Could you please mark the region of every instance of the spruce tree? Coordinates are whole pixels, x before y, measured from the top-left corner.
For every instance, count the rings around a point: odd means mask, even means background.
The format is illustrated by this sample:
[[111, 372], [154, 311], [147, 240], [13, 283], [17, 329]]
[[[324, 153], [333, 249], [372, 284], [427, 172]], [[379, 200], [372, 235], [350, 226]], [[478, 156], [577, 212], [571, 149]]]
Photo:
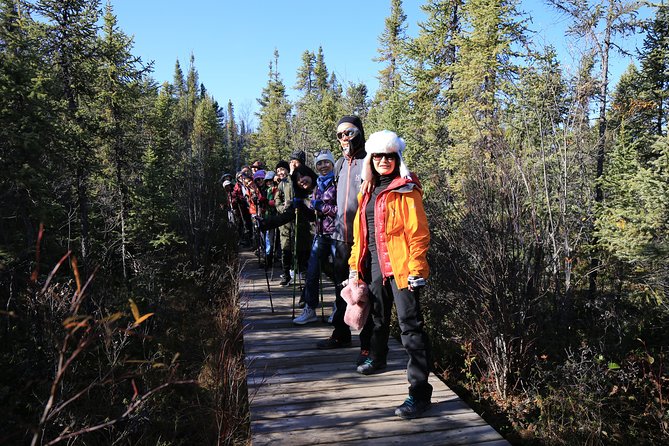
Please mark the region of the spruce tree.
[[60, 139], [55, 146], [62, 153], [67, 165], [68, 173], [63, 176], [68, 191], [64, 197], [71, 207], [77, 210], [78, 221], [69, 223], [78, 225], [78, 232], [73, 231], [74, 238], [79, 242], [81, 258], [85, 266], [91, 245], [90, 234], [90, 174], [98, 168], [95, 164], [95, 149], [91, 145], [95, 130], [90, 126], [94, 121], [87, 106], [94, 91], [93, 83], [96, 78], [98, 47], [97, 33], [99, 28], [98, 22], [100, 11], [98, 0], [39, 0], [34, 6], [36, 12], [44, 18], [43, 28], [45, 38], [44, 47], [50, 57], [49, 63], [52, 67], [48, 75], [56, 81], [54, 95], [60, 102], [60, 108], [56, 111], [60, 128]]
[[374, 60], [385, 65], [379, 72], [379, 86], [370, 109], [366, 126], [371, 131], [386, 129], [400, 132], [405, 128], [409, 115], [408, 102], [402, 75], [406, 63], [405, 54], [407, 42], [406, 29], [406, 16], [402, 8], [402, 0], [391, 0], [391, 8], [390, 15], [386, 18], [384, 31], [379, 39], [378, 57]]
[[442, 169], [446, 167], [445, 156], [450, 144], [446, 123], [451, 107], [450, 103], [451, 99], [450, 92], [453, 81], [453, 73], [450, 67], [456, 62], [456, 48], [454, 39], [460, 31], [459, 26], [460, 10], [463, 2], [459, 0], [431, 0], [421, 7], [427, 16], [424, 22], [419, 23], [419, 35], [408, 43], [407, 53], [411, 61], [408, 69], [409, 97], [412, 118], [407, 129], [407, 137], [410, 149], [406, 153], [418, 172], [433, 172], [436, 161]]
[[658, 5], [655, 17], [647, 26], [648, 29], [640, 55], [641, 61], [641, 71], [645, 97], [654, 105], [646, 111], [654, 124], [653, 134], [660, 136], [667, 134], [667, 116], [669, 108], [669, 6], [663, 3]]
[[274, 56], [274, 61], [269, 64], [268, 82], [258, 101], [261, 108], [258, 115], [260, 121], [254, 148], [248, 148], [250, 158], [261, 158], [267, 163], [272, 164], [286, 158], [291, 153], [291, 113], [292, 107], [287, 98], [286, 88], [281, 79], [278, 67], [279, 52], [275, 49]]
[[0, 5], [0, 108], [0, 169], [3, 173], [0, 177], [0, 263], [6, 265], [32, 260], [33, 254], [25, 249], [34, 246], [39, 223], [44, 223], [49, 231], [53, 231], [53, 239], [59, 238], [53, 230], [66, 221], [67, 209], [60, 204], [56, 185], [63, 179], [56, 173], [64, 171], [62, 156], [52, 149], [52, 138], [59, 133], [57, 125], [52, 118], [52, 114], [57, 105], [49, 95], [51, 82], [48, 67], [44, 66], [43, 34], [38, 30], [38, 26], [25, 11], [25, 4], [11, 0], [1, 0]]
[[97, 140], [100, 148], [98, 156], [101, 175], [96, 179], [97, 197], [111, 207], [103, 213], [111, 218], [105, 222], [105, 226], [112, 229], [106, 232], [109, 239], [102, 242], [105, 246], [118, 246], [121, 266], [124, 279], [128, 280], [128, 240], [127, 225], [129, 206], [129, 189], [138, 170], [142, 151], [138, 137], [139, 131], [137, 127], [141, 113], [137, 108], [141, 101], [141, 80], [147, 70], [141, 65], [141, 60], [132, 55], [132, 40], [117, 28], [117, 19], [109, 2], [105, 8], [103, 31], [99, 46], [99, 79], [97, 83], [94, 103], [99, 117], [99, 135]]

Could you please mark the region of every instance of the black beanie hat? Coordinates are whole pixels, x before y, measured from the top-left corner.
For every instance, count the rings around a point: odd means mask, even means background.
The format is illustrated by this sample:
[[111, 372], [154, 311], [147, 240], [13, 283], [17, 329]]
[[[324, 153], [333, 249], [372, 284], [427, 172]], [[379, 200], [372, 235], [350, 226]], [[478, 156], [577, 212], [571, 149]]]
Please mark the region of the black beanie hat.
[[358, 116], [352, 115], [346, 115], [341, 118], [338, 122], [335, 128], [339, 127], [343, 123], [349, 123], [355, 126], [359, 129], [360, 133], [353, 139], [352, 144], [355, 150], [359, 149], [362, 146], [364, 146], [365, 139], [363, 125], [361, 120]]
[[277, 163], [275, 170], [277, 170], [281, 167], [285, 168], [288, 172], [290, 170], [290, 166], [289, 163], [284, 160], [282, 160]]
[[299, 160], [303, 165], [306, 161], [306, 155], [304, 151], [300, 150], [296, 150], [291, 154], [290, 159], [291, 160]]

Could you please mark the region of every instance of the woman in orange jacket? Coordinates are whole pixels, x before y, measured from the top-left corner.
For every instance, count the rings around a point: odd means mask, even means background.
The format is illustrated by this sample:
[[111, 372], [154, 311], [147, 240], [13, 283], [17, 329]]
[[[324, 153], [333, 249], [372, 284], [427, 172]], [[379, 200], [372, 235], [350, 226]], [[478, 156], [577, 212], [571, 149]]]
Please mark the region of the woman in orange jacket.
[[401, 332], [401, 340], [408, 354], [407, 375], [409, 383], [409, 397], [395, 410], [395, 414], [403, 418], [415, 418], [430, 408], [432, 388], [428, 381], [431, 360], [429, 341], [425, 330], [419, 302], [419, 289], [425, 285], [430, 270], [426, 259], [430, 236], [422, 200], [422, 190], [416, 177], [410, 173], [402, 159], [405, 142], [393, 132], [384, 130], [372, 134], [366, 144], [367, 155], [363, 163], [362, 179], [372, 181], [374, 186], [370, 192], [364, 192], [359, 195], [359, 205], [354, 224], [354, 242], [349, 262], [350, 273], [349, 280], [363, 280], [368, 284], [370, 301], [372, 305], [370, 316], [373, 322], [370, 357], [356, 369], [360, 374], [369, 375], [385, 369], [388, 350], [389, 327], [392, 305], [396, 306]]

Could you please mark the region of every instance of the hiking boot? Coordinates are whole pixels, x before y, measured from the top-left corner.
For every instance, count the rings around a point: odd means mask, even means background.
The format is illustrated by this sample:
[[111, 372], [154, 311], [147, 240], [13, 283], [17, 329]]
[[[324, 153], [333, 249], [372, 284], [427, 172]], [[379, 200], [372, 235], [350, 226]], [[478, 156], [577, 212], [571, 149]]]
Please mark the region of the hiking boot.
[[305, 306], [301, 315], [294, 319], [293, 320], [293, 324], [302, 325], [312, 322], [316, 322], [318, 319], [314, 309], [310, 308], [309, 306]]
[[368, 357], [364, 362], [364, 363], [357, 367], [357, 372], [364, 375], [370, 375], [380, 371], [386, 368], [387, 365], [384, 361], [383, 363], [379, 362], [375, 362], [372, 358]]
[[425, 401], [419, 401], [414, 399], [413, 396], [409, 396], [395, 411], [395, 415], [400, 417], [404, 419], [411, 419], [416, 418], [420, 416], [425, 412], [430, 409], [431, 403], [429, 400]]
[[337, 339], [333, 337], [328, 338], [328, 339], [317, 342], [316, 346], [319, 349], [326, 349], [345, 348], [351, 346], [351, 340], [344, 341]]
[[358, 366], [360, 366], [364, 364], [368, 358], [370, 353], [369, 350], [363, 349], [361, 349], [360, 353], [357, 359], [356, 364]]

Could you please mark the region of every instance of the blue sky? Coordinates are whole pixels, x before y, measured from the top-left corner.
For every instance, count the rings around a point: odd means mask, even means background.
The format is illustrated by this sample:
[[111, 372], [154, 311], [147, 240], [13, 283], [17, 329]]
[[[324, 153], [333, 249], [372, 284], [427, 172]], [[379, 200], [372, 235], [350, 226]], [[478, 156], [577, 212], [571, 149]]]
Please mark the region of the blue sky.
[[[291, 89], [295, 82], [295, 74], [305, 50], [316, 51], [322, 45], [326, 64], [344, 85], [350, 82], [364, 82], [372, 92], [377, 88], [377, 74], [381, 66], [372, 60], [377, 56], [378, 38], [384, 30], [384, 21], [390, 10], [390, 0], [341, 0], [334, 2], [299, 0], [192, 0], [188, 2], [173, 0], [111, 0], [120, 28], [127, 34], [134, 37], [134, 54], [146, 61], [154, 61], [153, 77], [159, 82], [172, 81], [175, 61], [179, 60], [183, 69], [187, 70], [191, 53], [195, 54], [195, 65], [201, 81], [222, 107], [231, 99], [237, 114], [253, 124], [258, 123], [253, 114], [258, 110], [256, 99], [267, 82], [269, 67], [275, 47], [280, 51], [279, 71], [292, 101], [297, 96]], [[567, 20], [539, 1], [522, 0], [519, 9], [532, 17], [531, 29], [537, 32], [533, 40], [539, 44], [551, 43], [558, 49], [563, 64], [571, 66], [581, 44], [563, 37]], [[426, 17], [420, 9], [423, 0], [404, 0], [403, 5], [410, 37], [417, 34], [417, 23]], [[631, 59], [615, 56], [611, 77], [616, 81]], [[632, 49], [643, 41], [639, 39], [627, 41], [627, 46]]]

